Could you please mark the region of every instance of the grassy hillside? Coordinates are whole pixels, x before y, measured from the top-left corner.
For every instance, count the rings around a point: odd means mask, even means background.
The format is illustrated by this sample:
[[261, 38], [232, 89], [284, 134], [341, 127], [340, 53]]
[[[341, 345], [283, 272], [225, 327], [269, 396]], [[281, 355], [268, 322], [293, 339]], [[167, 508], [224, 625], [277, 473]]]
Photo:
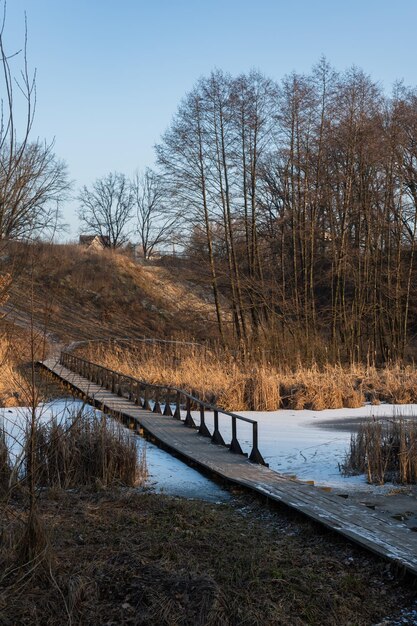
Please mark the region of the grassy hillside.
[[214, 307], [205, 289], [184, 278], [179, 278], [177, 270], [154, 265], [141, 265], [122, 253], [108, 251], [90, 252], [77, 245], [59, 245], [39, 244], [29, 247], [23, 244], [16, 244], [2, 253], [2, 270], [13, 273], [14, 279], [8, 303], [4, 309], [9, 321], [15, 320], [18, 324], [27, 325], [32, 307], [36, 325], [63, 342], [85, 339], [127, 336], [179, 337], [185, 334], [189, 337], [206, 338], [215, 334], [215, 316]]

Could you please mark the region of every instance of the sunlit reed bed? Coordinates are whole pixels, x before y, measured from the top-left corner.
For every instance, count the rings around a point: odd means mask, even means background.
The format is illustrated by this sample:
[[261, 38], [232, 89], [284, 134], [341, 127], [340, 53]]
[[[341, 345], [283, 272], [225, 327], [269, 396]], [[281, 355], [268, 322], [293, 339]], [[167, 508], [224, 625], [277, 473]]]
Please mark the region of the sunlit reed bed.
[[206, 400], [229, 410], [238, 411], [246, 410], [271, 411], [282, 408], [315, 410], [362, 407], [365, 402], [376, 404], [384, 402], [395, 404], [417, 403], [417, 372], [414, 367], [392, 364], [381, 369], [360, 364], [345, 365], [333, 364], [305, 366], [295, 363], [293, 368], [285, 367], [280, 368], [268, 363], [258, 363], [242, 360], [221, 349], [213, 350], [196, 345], [137, 343], [119, 345], [113, 342], [95, 342], [81, 348], [80, 353], [84, 358], [150, 383], [180, 387]]
[[365, 474], [369, 483], [376, 484], [382, 484], [389, 482], [404, 484], [417, 484], [417, 422], [413, 419], [405, 419], [400, 417], [385, 421], [372, 419], [360, 425], [358, 433], [352, 435], [350, 446], [341, 470], [346, 474]]

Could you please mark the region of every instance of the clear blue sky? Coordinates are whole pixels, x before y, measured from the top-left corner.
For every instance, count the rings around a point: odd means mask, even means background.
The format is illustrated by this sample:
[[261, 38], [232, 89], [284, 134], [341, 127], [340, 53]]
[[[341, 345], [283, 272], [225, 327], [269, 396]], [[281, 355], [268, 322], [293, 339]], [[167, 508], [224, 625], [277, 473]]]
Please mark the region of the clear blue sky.
[[[236, 74], [256, 67], [275, 80], [292, 71], [307, 72], [323, 53], [336, 69], [342, 70], [354, 64], [361, 67], [388, 90], [397, 78], [410, 85], [417, 84], [416, 67], [416, 48], [417, 0], [411, 0], [265, 0], [68, 0], [9, 0], [5, 39], [10, 50], [20, 47], [24, 32], [24, 11], [28, 19], [28, 56], [30, 66], [38, 71], [37, 87], [38, 97], [34, 134], [42, 138], [56, 138], [56, 154], [67, 162], [76, 189], [111, 171], [120, 171], [130, 175], [154, 161], [153, 146], [168, 125], [181, 99], [200, 77], [217, 67]], [[71, 225], [73, 238], [78, 228], [74, 200], [65, 208], [65, 218]]]

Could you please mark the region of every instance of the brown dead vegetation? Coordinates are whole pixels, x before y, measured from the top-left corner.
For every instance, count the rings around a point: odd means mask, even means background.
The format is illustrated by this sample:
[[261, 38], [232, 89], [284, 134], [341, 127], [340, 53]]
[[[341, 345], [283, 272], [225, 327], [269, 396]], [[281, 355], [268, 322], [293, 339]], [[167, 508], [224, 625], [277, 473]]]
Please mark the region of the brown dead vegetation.
[[[31, 337], [29, 331], [8, 323], [4, 320], [0, 320], [0, 407], [9, 407], [23, 405], [28, 403], [30, 392], [28, 378], [32, 356], [31, 351]], [[47, 343], [44, 338], [40, 333], [36, 333], [33, 339], [34, 353], [35, 359], [42, 359], [47, 349]]]
[[[0, 497], [6, 503], [11, 495], [16, 493], [23, 497], [31, 486], [31, 470], [33, 474], [33, 484], [36, 491], [47, 489], [58, 490], [86, 487], [103, 489], [116, 486], [134, 487], [144, 483], [147, 478], [146, 451], [144, 447], [137, 447], [138, 439], [118, 423], [104, 415], [97, 415], [91, 412], [85, 413], [82, 409], [65, 417], [57, 416], [45, 423], [42, 419], [42, 412], [37, 410], [33, 428], [31, 428], [30, 417], [21, 425], [22, 436], [17, 439], [7, 431], [5, 425], [0, 431]], [[12, 463], [11, 445], [21, 447], [21, 452], [14, 450], [14, 455], [19, 454]]]
[[[308, 522], [294, 520], [279, 512], [269, 511], [253, 502], [237, 500], [234, 506], [220, 506], [128, 491], [124, 492], [68, 493], [45, 494], [38, 505], [48, 531], [48, 541], [53, 557], [48, 566], [32, 564], [20, 569], [15, 566], [13, 541], [4, 541], [0, 550], [0, 623], [36, 626], [41, 624], [60, 625], [70, 623], [84, 626], [102, 624], [133, 624], [147, 626], [230, 626], [240, 624], [254, 626], [280, 624], [284, 626], [338, 626], [343, 623], [361, 626], [372, 624], [410, 604], [414, 596], [412, 590], [394, 579], [386, 564], [335, 537], [320, 533]], [[12, 524], [18, 528], [21, 512], [16, 502]], [[4, 512], [0, 510], [0, 523], [4, 523]]]
[[27, 325], [29, 318], [28, 294], [33, 290], [33, 315], [38, 329], [45, 329], [63, 342], [110, 337], [135, 337], [150, 336], [165, 337], [184, 335], [209, 338], [215, 337], [216, 329], [214, 306], [204, 287], [190, 280], [187, 276], [179, 277], [175, 269], [153, 265], [141, 265], [121, 251], [104, 250], [97, 252], [89, 251], [78, 245], [36, 244], [29, 248], [23, 244], [9, 244], [8, 254], [4, 256], [3, 264], [13, 272], [14, 280], [6, 310], [9, 318], [17, 317], [18, 321]]
[[382, 369], [360, 365], [349, 366], [333, 365], [307, 367], [300, 365], [293, 370], [286, 368], [278, 368], [265, 364], [246, 364], [229, 353], [217, 349], [213, 350], [196, 345], [188, 345], [140, 342], [128, 344], [121, 342], [93, 342], [77, 349], [84, 357], [107, 367], [155, 384], [164, 384], [179, 387], [230, 410], [248, 410], [271, 411], [281, 408], [317, 410], [360, 407], [366, 402], [378, 403], [385, 402], [400, 404], [417, 402], [417, 371], [411, 366], [392, 365]]
[[36, 482], [38, 486], [59, 489], [77, 488], [81, 486], [92, 486], [108, 487], [114, 485], [134, 486], [145, 481], [147, 475], [146, 468], [146, 457], [137, 449], [136, 441], [127, 430], [112, 420], [108, 420], [105, 416], [101, 417], [90, 415], [84, 417], [80, 412], [64, 422], [54, 421], [48, 424], [37, 424], [35, 432], [35, 448]]
[[[332, 364], [326, 361], [324, 347], [321, 359], [310, 363], [282, 343], [260, 339], [243, 358], [230, 337], [230, 346], [223, 351], [217, 347], [215, 311], [203, 276], [199, 284], [198, 274], [185, 263], [179, 268], [139, 264], [126, 254], [112, 251], [89, 252], [76, 245], [36, 244], [29, 248], [22, 243], [8, 245], [7, 254], [3, 255], [4, 271], [11, 271], [14, 277], [5, 311], [9, 320], [16, 318], [19, 325], [28, 327], [32, 311], [37, 330], [55, 341], [92, 340], [123, 336], [133, 338], [153, 337], [196, 341], [212, 348], [192, 348], [178, 359], [175, 352], [141, 350], [141, 354], [112, 354], [88, 352], [92, 359], [99, 358], [102, 363], [148, 381], [183, 387], [229, 409], [273, 410], [281, 408], [322, 410], [326, 408], [359, 407], [366, 401], [404, 403], [417, 401], [417, 376], [413, 365], [389, 364], [380, 369], [364, 364]], [[14, 364], [10, 359], [0, 379], [0, 404], [23, 403], [10, 383], [2, 392], [1, 385], [17, 377], [6, 369]], [[33, 291], [33, 303], [28, 303], [28, 293]], [[307, 347], [300, 344], [300, 350], [308, 353]], [[25, 348], [13, 350], [15, 356]], [[224, 324], [230, 322], [226, 314]]]
[[415, 421], [402, 418], [395, 418], [389, 421], [369, 420], [361, 425], [358, 432], [352, 436], [349, 450], [342, 469], [345, 474], [366, 474], [369, 483], [382, 484], [388, 481], [403, 484], [417, 484], [417, 425]]
[[8, 490], [9, 486], [9, 482], [12, 470], [12, 467], [8, 447], [6, 442], [6, 438], [4, 430], [0, 428], [0, 499], [5, 496]]

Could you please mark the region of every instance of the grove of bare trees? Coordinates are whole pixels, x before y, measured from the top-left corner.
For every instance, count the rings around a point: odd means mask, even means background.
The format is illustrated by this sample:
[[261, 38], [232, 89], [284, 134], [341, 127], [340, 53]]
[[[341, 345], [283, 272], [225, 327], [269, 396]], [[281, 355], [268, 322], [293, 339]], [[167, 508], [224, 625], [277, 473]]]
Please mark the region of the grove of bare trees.
[[397, 84], [390, 97], [366, 74], [356, 67], [339, 74], [322, 58], [309, 75], [292, 74], [277, 83], [255, 71], [234, 78], [218, 70], [200, 80], [181, 103], [172, 122], [157, 147], [158, 164], [171, 203], [183, 211], [182, 236], [184, 246], [209, 277], [216, 306], [219, 333], [224, 342], [230, 334], [221, 294], [229, 297], [234, 338], [244, 347], [271, 344], [278, 355], [290, 350], [309, 359], [368, 360], [373, 363], [401, 358], [409, 354], [417, 327], [416, 305], [417, 151], [417, 91]]
[[96, 180], [90, 188], [84, 186], [78, 196], [80, 207], [78, 213], [82, 232], [100, 236], [106, 246], [114, 249], [119, 248], [130, 242], [135, 242], [140, 256], [147, 260], [164, 245], [172, 241], [178, 222], [176, 213], [171, 210], [171, 205], [166, 202], [166, 196], [161, 179], [153, 170], [147, 168], [142, 175], [137, 172], [131, 181], [122, 173], [112, 172]]

